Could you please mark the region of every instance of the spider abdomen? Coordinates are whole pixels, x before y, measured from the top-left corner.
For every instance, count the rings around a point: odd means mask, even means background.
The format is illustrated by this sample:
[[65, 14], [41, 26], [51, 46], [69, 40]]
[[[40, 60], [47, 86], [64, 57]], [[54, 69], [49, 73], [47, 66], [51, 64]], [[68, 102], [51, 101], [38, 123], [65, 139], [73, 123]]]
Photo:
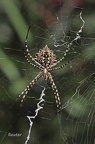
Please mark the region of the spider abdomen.
[[41, 65], [45, 67], [49, 67], [49, 66], [54, 64], [56, 61], [56, 57], [52, 50], [49, 49], [47, 45], [42, 49], [41, 48], [37, 54], [36, 52], [36, 59]]

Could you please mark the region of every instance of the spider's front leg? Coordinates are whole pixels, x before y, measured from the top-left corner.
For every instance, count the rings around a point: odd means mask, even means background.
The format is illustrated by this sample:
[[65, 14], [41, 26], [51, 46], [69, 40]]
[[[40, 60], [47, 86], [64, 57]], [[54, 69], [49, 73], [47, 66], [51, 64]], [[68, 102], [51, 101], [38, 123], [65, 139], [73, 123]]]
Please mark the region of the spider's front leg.
[[57, 109], [58, 111], [62, 108], [60, 99], [58, 91], [56, 86], [50, 73], [48, 73], [48, 75], [50, 82], [52, 88], [54, 92], [56, 104], [57, 105]]
[[29, 91], [35, 84], [42, 75], [42, 72], [41, 72], [34, 78], [35, 79], [31, 81], [33, 82], [30, 82], [28, 86], [24, 89], [24, 92], [23, 90], [19, 96], [19, 99], [21, 96], [21, 106], [26, 96]]
[[64, 64], [59, 67], [54, 68], [50, 68], [49, 71], [51, 71], [58, 70], [67, 66], [73, 59], [72, 57], [68, 62]]
[[69, 43], [64, 54], [63, 53], [63, 57], [61, 58], [55, 63], [49, 67], [50, 69], [58, 64], [65, 59], [65, 58], [67, 54], [70, 50], [71, 43], [70, 45]]
[[[36, 58], [33, 58], [31, 54], [30, 55], [27, 43], [27, 39], [25, 42], [25, 47], [24, 51], [25, 57], [29, 64], [33, 66], [38, 68], [38, 69], [42, 70], [43, 67], [34, 59]], [[31, 62], [32, 61], [33, 61], [37, 64], [36, 65]]]
[[[35, 59], [36, 58], [33, 58], [31, 54], [29, 52], [27, 41], [28, 36], [30, 29], [30, 28], [29, 26], [27, 33], [25, 41], [25, 45], [24, 50], [25, 57], [29, 64], [35, 67], [36, 67], [41, 70], [43, 69], [43, 66], [40, 65]], [[32, 63], [32, 61], [36, 63], [36, 65]]]

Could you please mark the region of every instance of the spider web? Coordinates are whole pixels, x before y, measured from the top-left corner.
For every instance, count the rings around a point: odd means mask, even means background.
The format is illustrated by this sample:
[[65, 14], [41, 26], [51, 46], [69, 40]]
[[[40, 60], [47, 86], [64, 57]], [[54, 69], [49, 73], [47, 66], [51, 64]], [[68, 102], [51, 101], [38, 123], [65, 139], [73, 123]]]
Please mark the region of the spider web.
[[[95, 1], [91, 3], [87, 2], [83, 5], [83, 3], [79, 1], [63, 1], [58, 0], [52, 1], [32, 1], [23, 2], [17, 1], [18, 2], [12, 1], [8, 2], [5, 0], [1, 0], [0, 5], [1, 3], [0, 17], [1, 15], [0, 23], [0, 47], [1, 45], [0, 54], [0, 75], [1, 73], [0, 82], [0, 144], [8, 144], [14, 143], [27, 144], [38, 144], [42, 143], [49, 144], [53, 143], [58, 144], [95, 144], [95, 119], [94, 121], [95, 113], [95, 58], [94, 60], [95, 54], [95, 34], [94, 30], [95, 28], [93, 20], [95, 16], [94, 11], [92, 5], [95, 5]], [[57, 112], [56, 105], [53, 93], [49, 81], [45, 81], [41, 78], [35, 85], [31, 91], [27, 95], [22, 107], [20, 107], [20, 100], [16, 101], [16, 99], [21, 92], [35, 77], [38, 73], [40, 71], [29, 65], [24, 57], [23, 50], [23, 43], [25, 39], [27, 31], [29, 25], [31, 26], [31, 30], [29, 34], [28, 40], [29, 50], [32, 55], [35, 56], [35, 53], [46, 45], [53, 50], [57, 57], [57, 60], [62, 57], [67, 47], [70, 46], [70, 50], [67, 55], [64, 61], [61, 62], [58, 66], [60, 66], [65, 63], [69, 60], [73, 58], [73, 59], [65, 68], [51, 72], [52, 76], [58, 90], [62, 104], [62, 109], [58, 114]], [[92, 11], [88, 12], [90, 8]]]

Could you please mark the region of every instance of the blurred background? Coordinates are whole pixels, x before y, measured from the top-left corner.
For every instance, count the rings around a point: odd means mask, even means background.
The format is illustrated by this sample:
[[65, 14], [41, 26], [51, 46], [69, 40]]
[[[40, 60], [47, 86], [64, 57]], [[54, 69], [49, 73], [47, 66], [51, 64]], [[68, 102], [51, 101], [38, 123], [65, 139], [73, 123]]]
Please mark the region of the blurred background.
[[[35, 119], [28, 144], [60, 144], [94, 144], [95, 142], [95, 74], [95, 0], [26, 0], [0, 0], [0, 144], [20, 144], [25, 143], [28, 134], [29, 126], [29, 120], [27, 119], [27, 115], [34, 115], [35, 113], [36, 105], [39, 100], [39, 98], [44, 87], [46, 88], [45, 93], [45, 101], [43, 109], [39, 113]], [[52, 72], [52, 75], [58, 89], [60, 97], [62, 102], [63, 108], [59, 113], [57, 113], [55, 99], [49, 81], [45, 81], [41, 78], [28, 94], [24, 102], [22, 107], [20, 107], [20, 99], [16, 100], [21, 92], [35, 77], [38, 74], [39, 70], [35, 68], [28, 64], [27, 60], [25, 59], [23, 49], [26, 36], [29, 25], [31, 28], [28, 37], [28, 42], [29, 50], [32, 56], [35, 57], [35, 54], [46, 45], [56, 54], [57, 59], [60, 59], [63, 55], [69, 43], [71, 43], [71, 49], [67, 55], [65, 60], [60, 63], [59, 66], [73, 58], [69, 65], [62, 69]], [[14, 136], [9, 136], [9, 133], [16, 135]], [[77, 40], [74, 40], [79, 36], [81, 37]], [[17, 136], [16, 134], [21, 134], [21, 136]]]

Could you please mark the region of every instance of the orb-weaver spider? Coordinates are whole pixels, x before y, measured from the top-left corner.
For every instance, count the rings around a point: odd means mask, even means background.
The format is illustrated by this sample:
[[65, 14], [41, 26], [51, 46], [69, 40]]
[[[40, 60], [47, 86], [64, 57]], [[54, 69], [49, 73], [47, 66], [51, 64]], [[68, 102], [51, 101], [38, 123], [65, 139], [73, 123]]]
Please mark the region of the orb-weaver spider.
[[[27, 87], [26, 85], [26, 88], [21, 93], [19, 96], [20, 97], [22, 97], [21, 104], [24, 101], [25, 97], [30, 89], [31, 89], [41, 76], [42, 77], [43, 77], [44, 80], [49, 80], [52, 88], [54, 92], [56, 104], [57, 106], [57, 110], [59, 111], [62, 107], [58, 91], [56, 86], [53, 80], [52, 76], [50, 72], [56, 70], [60, 69], [64, 67], [69, 64], [69, 63], [71, 60], [64, 64], [59, 67], [54, 68], [54, 66], [55, 66], [61, 62], [63, 59], [64, 61], [64, 59], [68, 52], [69, 52], [71, 43], [68, 45], [66, 50], [65, 53], [64, 53], [62, 58], [57, 61], [56, 58], [56, 56], [53, 51], [49, 49], [47, 45], [42, 49], [40, 49], [38, 53], [37, 52], [35, 58], [33, 58], [31, 54], [30, 55], [27, 43], [28, 34], [30, 29], [30, 26], [27, 32], [25, 43], [25, 49], [24, 51], [25, 57], [30, 65], [31, 65], [41, 70], [41, 72], [39, 72], [37, 76], [32, 80], [32, 83], [31, 81]], [[35, 62], [35, 64], [33, 63], [31, 62]]]

